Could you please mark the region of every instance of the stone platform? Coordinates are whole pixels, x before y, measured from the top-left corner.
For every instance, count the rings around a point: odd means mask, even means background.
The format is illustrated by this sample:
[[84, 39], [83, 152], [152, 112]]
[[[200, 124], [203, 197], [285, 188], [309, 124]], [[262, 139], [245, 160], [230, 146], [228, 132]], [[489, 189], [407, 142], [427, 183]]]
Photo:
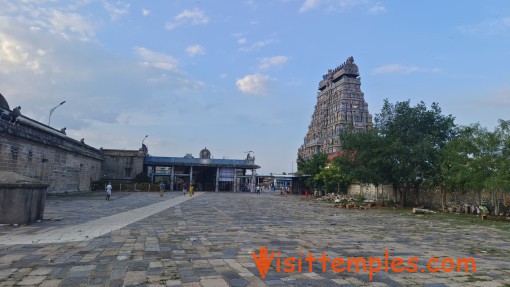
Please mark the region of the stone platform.
[[[192, 199], [179, 192], [167, 193], [161, 198], [157, 192], [114, 192], [110, 201], [105, 201], [103, 192], [63, 197], [51, 197], [46, 200], [45, 220], [34, 225], [17, 227], [0, 226], [0, 286], [270, 286], [274, 285], [285, 286], [508, 286], [510, 275], [510, 229], [477, 224], [477, 218], [468, 226], [430, 216], [414, 216], [403, 210], [350, 210], [333, 208], [331, 204], [319, 203], [294, 196], [280, 196], [274, 193], [197, 193]], [[312, 264], [313, 272], [309, 272], [307, 262], [301, 272], [276, 272], [276, 258], [263, 281], [251, 254], [263, 247], [278, 253], [281, 261], [292, 256], [304, 258], [310, 253], [319, 258], [323, 252], [330, 258], [383, 258], [387, 249], [390, 259], [401, 257], [406, 260], [415, 256], [420, 271], [431, 257], [446, 258], [473, 257], [476, 261], [477, 273], [458, 272], [377, 272], [369, 280], [369, 272], [333, 272], [330, 266], [323, 273], [321, 263]]]

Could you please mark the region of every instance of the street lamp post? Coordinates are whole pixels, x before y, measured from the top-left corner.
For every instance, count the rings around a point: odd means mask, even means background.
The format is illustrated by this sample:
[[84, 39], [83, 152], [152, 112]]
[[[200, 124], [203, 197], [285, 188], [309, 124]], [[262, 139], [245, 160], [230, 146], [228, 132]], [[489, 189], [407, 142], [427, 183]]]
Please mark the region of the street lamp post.
[[67, 101], [62, 101], [61, 103], [50, 110], [50, 113], [48, 122], [48, 126], [50, 126], [52, 113], [53, 113], [55, 109], [64, 104]]
[[[256, 178], [255, 171], [256, 170], [252, 168], [252, 174], [250, 182], [250, 187], [249, 185], [250, 192], [255, 192]], [[251, 150], [244, 152], [247, 153], [247, 157], [246, 160], [251, 161], [254, 163], [255, 159], [253, 155], [253, 157], [249, 156], [251, 155], [249, 154], [254, 152]]]
[[144, 144], [145, 139], [149, 136], [147, 134], [142, 141], [142, 144], [140, 150], [144, 155], [145, 156], [147, 156], [148, 152], [148, 150], [146, 146]]

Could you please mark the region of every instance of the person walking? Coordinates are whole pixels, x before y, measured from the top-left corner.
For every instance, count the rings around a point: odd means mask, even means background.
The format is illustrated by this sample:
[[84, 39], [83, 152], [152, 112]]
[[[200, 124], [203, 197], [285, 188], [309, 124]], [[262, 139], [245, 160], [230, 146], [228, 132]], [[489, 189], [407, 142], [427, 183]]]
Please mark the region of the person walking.
[[261, 188], [258, 184], [256, 187], [256, 193], [259, 194], [260, 194], [260, 188]]
[[189, 188], [189, 194], [191, 198], [194, 194], [194, 186], [191, 184]]
[[106, 200], [110, 200], [110, 199], [112, 192], [112, 186], [110, 181], [106, 187]]
[[185, 196], [187, 191], [186, 184], [183, 184], [183, 196]]
[[165, 185], [162, 181], [160, 184], [160, 197], [163, 197], [164, 196], [165, 186]]

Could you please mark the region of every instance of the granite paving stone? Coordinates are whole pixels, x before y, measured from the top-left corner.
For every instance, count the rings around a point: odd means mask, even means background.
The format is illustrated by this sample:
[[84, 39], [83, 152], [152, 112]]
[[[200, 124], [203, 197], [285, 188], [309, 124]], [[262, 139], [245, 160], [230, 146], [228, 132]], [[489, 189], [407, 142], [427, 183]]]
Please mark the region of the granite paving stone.
[[[44, 221], [28, 226], [0, 226], [0, 286], [244, 286], [507, 286], [510, 273], [510, 227], [500, 226], [506, 222], [497, 222], [494, 226], [476, 225], [478, 218], [473, 217], [473, 225], [455, 224], [455, 220], [438, 220], [431, 216], [417, 216], [404, 209], [386, 209], [352, 210], [333, 208], [332, 204], [308, 200], [301, 196], [281, 196], [277, 193], [267, 192], [258, 195], [251, 193], [197, 192], [195, 197], [182, 196], [182, 192], [167, 192], [164, 198], [153, 192], [115, 192], [111, 201], [105, 201], [102, 192], [93, 192], [82, 195], [47, 197]], [[333, 272], [331, 265], [323, 272], [323, 264], [317, 261], [310, 264], [304, 260], [311, 253], [316, 259], [324, 252], [329, 258], [379, 258], [383, 261], [388, 251], [388, 259], [417, 257], [418, 273], [385, 271], [378, 271], [370, 280], [368, 270]], [[420, 272], [432, 256], [441, 259], [473, 257], [476, 261], [477, 272]], [[251, 253], [259, 254], [263, 246], [275, 256], [263, 280]], [[285, 258], [301, 259], [301, 270], [285, 271]]]

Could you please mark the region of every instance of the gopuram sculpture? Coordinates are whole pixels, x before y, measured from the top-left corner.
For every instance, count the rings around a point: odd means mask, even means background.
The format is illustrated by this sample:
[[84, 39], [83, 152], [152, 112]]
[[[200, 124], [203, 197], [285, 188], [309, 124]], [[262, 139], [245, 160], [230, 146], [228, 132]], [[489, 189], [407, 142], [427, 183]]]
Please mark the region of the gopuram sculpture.
[[372, 128], [372, 117], [368, 110], [368, 104], [365, 102], [364, 95], [360, 88], [361, 84], [358, 67], [354, 62], [353, 57], [348, 57], [346, 61], [333, 70], [330, 69], [320, 82], [317, 94], [317, 100], [309, 127], [302, 146], [298, 149], [298, 156], [307, 159], [313, 155], [319, 153], [332, 154], [341, 150], [341, 144], [339, 138], [340, 134], [347, 128], [351, 128], [358, 131]]

